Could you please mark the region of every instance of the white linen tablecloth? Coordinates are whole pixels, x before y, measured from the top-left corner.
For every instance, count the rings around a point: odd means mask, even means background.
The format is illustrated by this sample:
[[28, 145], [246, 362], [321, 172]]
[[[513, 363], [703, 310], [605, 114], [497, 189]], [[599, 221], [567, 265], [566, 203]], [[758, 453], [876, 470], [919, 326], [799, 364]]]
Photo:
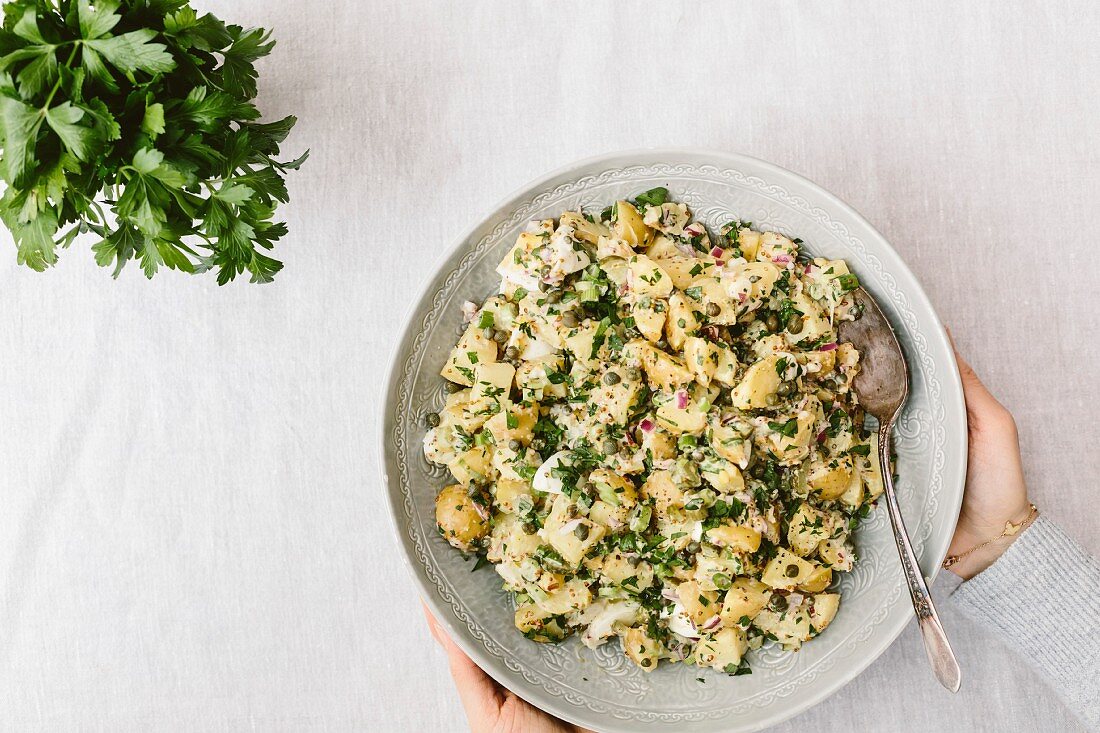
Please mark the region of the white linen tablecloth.
[[[581, 157], [638, 146], [703, 146], [752, 154], [806, 175], [853, 205], [887, 236], [918, 276], [965, 354], [1017, 419], [1035, 503], [1095, 553], [1100, 547], [1095, 485], [1100, 473], [1096, 326], [1100, 191], [1100, 12], [1093, 2], [724, 3], [720, 2], [430, 2], [426, 0], [237, 0], [216, 4], [223, 19], [274, 28], [279, 45], [261, 69], [261, 102], [267, 116], [300, 115], [287, 152], [312, 147], [312, 159], [290, 179], [289, 236], [275, 251], [287, 264], [273, 285], [260, 287], [164, 272], [149, 283], [133, 265], [115, 282], [80, 242], [44, 275], [18, 267], [6, 233], [0, 248], [0, 730], [115, 731], [460, 731], [465, 724], [443, 660], [421, 620], [418, 599], [393, 542], [380, 487], [376, 427], [380, 386], [402, 316], [445, 245], [498, 200], [529, 179]], [[965, 674], [963, 690], [952, 698], [929, 673], [914, 625], [855, 682], [777, 731], [1075, 731], [1080, 727], [1008, 648], [940, 603]]]

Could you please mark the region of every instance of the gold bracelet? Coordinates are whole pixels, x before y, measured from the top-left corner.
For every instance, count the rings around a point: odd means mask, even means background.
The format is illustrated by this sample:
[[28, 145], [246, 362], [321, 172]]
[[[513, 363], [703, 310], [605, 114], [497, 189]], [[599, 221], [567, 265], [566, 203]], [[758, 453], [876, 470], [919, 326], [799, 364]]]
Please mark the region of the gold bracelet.
[[1035, 505], [1029, 503], [1029, 512], [1023, 520], [1017, 523], [1009, 521], [1005, 523], [1005, 528], [1001, 534], [978, 545], [960, 554], [947, 556], [942, 563], [943, 569], [948, 569], [973, 553], [1005, 537], [1012, 537], [1016, 535], [1033, 522], [1040, 512]]

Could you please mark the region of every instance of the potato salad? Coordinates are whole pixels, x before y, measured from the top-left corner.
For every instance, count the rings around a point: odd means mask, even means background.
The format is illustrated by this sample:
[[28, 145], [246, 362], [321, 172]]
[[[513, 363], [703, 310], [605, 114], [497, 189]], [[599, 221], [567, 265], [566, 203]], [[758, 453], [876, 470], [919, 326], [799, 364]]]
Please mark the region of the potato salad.
[[850, 535], [883, 489], [875, 439], [850, 388], [861, 358], [851, 344], [837, 342], [837, 323], [860, 316], [851, 294], [859, 282], [842, 261], [809, 257], [798, 240], [733, 219], [714, 231], [693, 220], [691, 211], [659, 187], [595, 212], [569, 211], [528, 225], [500, 263], [501, 289], [481, 304], [464, 304], [465, 329], [442, 369], [447, 396], [443, 408], [428, 415], [424, 449], [427, 460], [447, 466], [454, 480], [439, 493], [435, 509], [440, 536], [457, 550], [492, 564], [514, 602], [516, 628], [533, 642], [556, 643], [575, 633], [590, 648], [617, 639], [628, 659], [650, 672], [663, 660], [713, 668], [733, 675], [750, 673], [746, 653], [770, 640], [792, 651], [824, 631], [838, 612], [841, 597], [833, 588], [837, 573], [851, 570], [856, 559]]

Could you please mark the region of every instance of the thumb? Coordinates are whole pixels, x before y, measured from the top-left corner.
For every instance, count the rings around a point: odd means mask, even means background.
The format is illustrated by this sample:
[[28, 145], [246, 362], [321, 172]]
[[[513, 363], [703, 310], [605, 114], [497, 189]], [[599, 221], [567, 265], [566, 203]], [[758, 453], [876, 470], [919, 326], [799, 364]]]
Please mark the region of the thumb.
[[976, 426], [989, 421], [1006, 411], [999, 401], [993, 396], [982, 382], [968, 362], [960, 355], [950, 329], [946, 329], [954, 354], [959, 371], [963, 387], [968, 419]]

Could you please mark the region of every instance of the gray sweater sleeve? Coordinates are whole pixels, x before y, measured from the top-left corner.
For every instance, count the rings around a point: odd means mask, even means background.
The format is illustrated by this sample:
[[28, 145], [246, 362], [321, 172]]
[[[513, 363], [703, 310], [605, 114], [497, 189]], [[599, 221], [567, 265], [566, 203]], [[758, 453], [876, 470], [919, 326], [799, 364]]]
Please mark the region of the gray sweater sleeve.
[[1091, 729], [1100, 730], [1100, 564], [1052, 522], [1040, 516], [992, 566], [958, 587], [951, 597], [964, 614], [1002, 639], [1041, 674], [1075, 714]]

